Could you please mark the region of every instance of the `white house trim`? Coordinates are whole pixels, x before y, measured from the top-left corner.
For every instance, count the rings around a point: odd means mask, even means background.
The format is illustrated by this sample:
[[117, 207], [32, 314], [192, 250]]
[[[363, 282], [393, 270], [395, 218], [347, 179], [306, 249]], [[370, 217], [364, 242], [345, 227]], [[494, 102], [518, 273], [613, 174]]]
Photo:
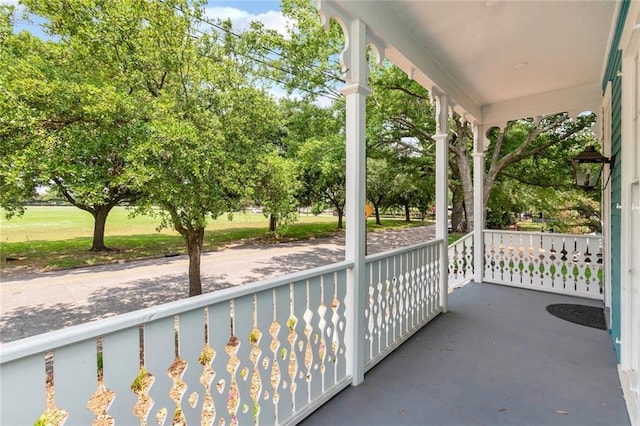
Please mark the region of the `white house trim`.
[[[605, 225], [611, 223], [611, 191], [612, 187], [610, 174], [613, 172], [609, 167], [609, 173], [603, 176], [603, 182], [609, 182], [604, 190], [602, 197], [603, 239], [603, 260], [604, 282], [605, 287], [604, 296], [605, 307], [607, 308], [607, 324], [611, 324], [611, 312], [610, 314], [612, 292], [611, 279], [611, 227]], [[600, 119], [603, 150], [603, 155], [610, 158], [612, 154], [612, 146], [611, 134], [612, 118], [611, 111], [612, 93], [611, 82], [608, 82], [603, 97]]]
[[640, 379], [639, 375], [640, 365], [640, 243], [637, 238], [640, 233], [640, 163], [640, 98], [640, 3], [632, 2], [629, 9], [620, 45], [622, 50], [621, 149], [624, 154], [621, 159], [621, 262], [621, 348], [620, 377], [632, 424], [640, 426]]

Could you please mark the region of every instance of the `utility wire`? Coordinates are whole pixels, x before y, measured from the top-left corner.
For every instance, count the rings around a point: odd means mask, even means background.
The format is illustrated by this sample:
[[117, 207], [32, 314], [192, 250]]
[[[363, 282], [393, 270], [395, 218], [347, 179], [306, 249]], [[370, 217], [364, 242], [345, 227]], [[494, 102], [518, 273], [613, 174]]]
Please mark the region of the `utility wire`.
[[[226, 33], [236, 38], [240, 39], [241, 35], [217, 23], [202, 17], [194, 16], [194, 18], [200, 22], [218, 30], [218, 31]], [[262, 59], [265, 62], [260, 62], [265, 65], [294, 76], [298, 76], [296, 72], [292, 70], [285, 70], [276, 66], [271, 63], [267, 63], [267, 58], [263, 56]], [[287, 57], [281, 52], [275, 50], [267, 46], [261, 45], [260, 48], [275, 55], [284, 60], [288, 60], [291, 59]], [[345, 83], [344, 79], [333, 74], [328, 71], [324, 70], [321, 72], [330, 80], [342, 83]], [[185, 12], [176, 5], [172, 7], [183, 14]], [[203, 34], [209, 34], [201, 30], [195, 30]], [[160, 0], [161, 3], [168, 4], [164, 1]], [[258, 61], [255, 57], [250, 59]], [[332, 62], [337, 64], [334, 60]]]

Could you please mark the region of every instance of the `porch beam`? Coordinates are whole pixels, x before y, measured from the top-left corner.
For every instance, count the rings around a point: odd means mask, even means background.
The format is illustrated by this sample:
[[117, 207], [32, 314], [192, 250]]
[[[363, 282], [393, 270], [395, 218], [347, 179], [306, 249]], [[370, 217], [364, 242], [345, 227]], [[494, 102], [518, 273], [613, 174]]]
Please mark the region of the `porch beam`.
[[448, 137], [449, 125], [448, 121], [449, 117], [449, 96], [441, 92], [434, 88], [432, 92], [436, 102], [436, 133], [434, 137], [436, 145], [436, 238], [444, 240], [441, 251], [440, 272], [440, 299], [443, 310], [443, 312], [447, 312], [448, 281], [448, 246], [447, 242], [448, 234]]
[[482, 107], [482, 121], [486, 129], [495, 126], [503, 127], [505, 122], [521, 118], [552, 114], [562, 112], [566, 112], [573, 116], [585, 111], [590, 111], [598, 113], [600, 109], [602, 93], [600, 83], [596, 82], [586, 85], [561, 89], [554, 91], [492, 104], [487, 104]]

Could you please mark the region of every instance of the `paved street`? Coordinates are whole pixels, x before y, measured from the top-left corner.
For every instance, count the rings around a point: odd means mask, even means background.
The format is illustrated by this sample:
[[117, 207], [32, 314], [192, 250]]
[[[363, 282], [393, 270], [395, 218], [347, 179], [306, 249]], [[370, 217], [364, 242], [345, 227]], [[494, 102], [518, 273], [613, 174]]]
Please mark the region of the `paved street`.
[[[164, 258], [30, 275], [13, 279], [3, 279], [0, 285], [0, 342], [7, 342], [46, 332], [183, 298], [188, 295], [187, 256]], [[202, 256], [201, 271], [203, 279], [203, 291], [207, 292], [337, 262], [344, 258], [344, 236], [273, 245], [259, 245], [252, 243], [235, 244], [223, 250], [207, 253]], [[372, 254], [434, 239], [434, 225], [420, 227], [369, 233], [367, 238], [368, 252]]]

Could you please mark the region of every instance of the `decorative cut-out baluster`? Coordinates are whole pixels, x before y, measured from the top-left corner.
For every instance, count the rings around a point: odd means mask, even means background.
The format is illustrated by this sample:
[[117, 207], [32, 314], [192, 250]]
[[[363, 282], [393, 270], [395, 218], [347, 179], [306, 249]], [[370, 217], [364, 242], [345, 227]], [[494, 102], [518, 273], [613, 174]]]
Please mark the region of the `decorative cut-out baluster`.
[[136, 403], [133, 408], [133, 413], [139, 420], [140, 424], [147, 424], [147, 419], [153, 404], [153, 402], [149, 394], [149, 390], [153, 383], [154, 377], [142, 366], [138, 375], [131, 384], [131, 389], [133, 393], [137, 395], [138, 398]]
[[327, 389], [327, 382], [328, 380], [332, 386], [333, 384], [331, 378], [327, 379], [326, 373], [327, 353], [328, 350], [327, 345], [327, 338], [326, 334], [327, 324], [326, 316], [327, 312], [325, 289], [325, 276], [323, 276], [321, 283], [321, 300], [316, 312], [318, 316], [318, 333], [319, 337], [318, 350], [318, 361], [321, 380], [321, 390], [324, 391]]
[[296, 378], [298, 371], [298, 358], [296, 353], [296, 349], [298, 337], [296, 330], [297, 319], [292, 313], [287, 323], [288, 333], [287, 340], [289, 345], [288, 349], [289, 355], [288, 373], [289, 379], [289, 390], [291, 394], [292, 401], [295, 401], [295, 395], [297, 387], [296, 382], [297, 382]]
[[375, 266], [378, 264], [374, 263], [369, 265], [370, 277], [367, 289], [367, 302], [364, 307], [365, 327], [364, 331], [365, 347], [364, 345], [365, 353], [365, 359], [369, 359], [374, 355], [375, 325], [374, 313], [373, 310], [375, 293], [374, 280], [376, 275]]
[[99, 380], [97, 390], [91, 397], [87, 405], [87, 407], [95, 416], [93, 424], [98, 425], [110, 425], [114, 424], [114, 418], [108, 413], [108, 409], [115, 397], [115, 393], [107, 388], [101, 380]]
[[564, 262], [568, 261], [567, 260], [567, 256], [568, 252], [566, 249], [566, 243], [563, 237], [563, 240], [562, 249], [560, 253], [562, 254], [561, 259]]
[[384, 347], [388, 346], [391, 340], [391, 334], [393, 328], [391, 324], [392, 320], [392, 308], [393, 304], [392, 295], [392, 283], [389, 276], [389, 262], [387, 258], [382, 262], [380, 262], [380, 277], [384, 282], [382, 307], [383, 311], [383, 343]]
[[237, 413], [240, 406], [240, 398], [238, 386], [238, 380], [242, 380], [238, 373], [239, 366], [240, 362], [237, 356], [237, 353], [240, 342], [238, 338], [232, 335], [225, 347], [225, 351], [228, 357], [228, 361], [226, 370], [231, 378], [227, 393], [227, 400], [226, 409], [230, 416], [230, 425], [233, 426], [238, 424]]
[[307, 383], [311, 382], [313, 375], [312, 366], [314, 362], [314, 352], [312, 348], [313, 344], [313, 335], [316, 334], [312, 325], [312, 320], [314, 315], [309, 306], [308, 306], [303, 315], [303, 318], [305, 323], [304, 328], [304, 334], [305, 338], [304, 345], [304, 359], [303, 363], [304, 367], [304, 376]]
[[549, 288], [554, 289], [559, 285], [556, 281], [557, 273], [557, 269], [555, 265], [556, 261], [556, 254], [557, 252], [555, 248], [555, 238], [552, 234], [549, 238], [549, 246], [545, 260], [545, 285]]
[[253, 368], [251, 378], [249, 395], [252, 401], [252, 417], [256, 423], [260, 415], [260, 400], [263, 387], [262, 382], [260, 361], [261, 359], [262, 351], [260, 347], [260, 342], [262, 338], [262, 333], [255, 323], [254, 327], [249, 336], [249, 342], [251, 346], [250, 359]]
[[376, 345], [377, 347], [376, 352], [380, 352], [383, 346], [383, 340], [382, 336], [383, 326], [383, 294], [384, 288], [383, 283], [376, 279], [377, 285], [376, 283], [375, 315], [376, 321], [375, 325], [376, 335]]
[[[272, 396], [273, 404], [277, 407], [279, 396], [279, 389], [281, 378], [281, 372], [279, 365], [278, 358], [282, 357], [280, 350], [280, 342], [278, 337], [281, 327], [277, 320], [274, 313], [274, 319], [269, 328], [269, 334], [271, 337], [271, 342], [269, 348], [271, 352], [272, 364], [271, 362], [270, 382], [272, 390]], [[276, 414], [277, 416], [277, 409]]]
[[178, 317], [166, 317], [146, 324], [144, 330], [144, 343], [145, 365], [148, 370], [154, 377], [153, 382], [149, 390], [149, 397], [153, 400], [152, 417], [153, 418], [166, 420], [168, 412], [173, 413], [174, 407], [174, 403], [169, 394], [172, 387], [173, 383], [168, 373], [169, 368], [173, 362], [176, 355], [177, 327]]
[[346, 376], [346, 352], [345, 335], [346, 319], [345, 314], [346, 310], [347, 282], [347, 274], [345, 270], [342, 270], [334, 273], [335, 291], [335, 299], [338, 303], [335, 309], [335, 313], [337, 314], [337, 335], [337, 352], [338, 358], [336, 364], [336, 375], [341, 378]]
[[586, 250], [584, 253], [584, 260], [583, 260], [586, 264], [590, 264], [591, 263], [591, 259], [592, 253], [589, 252], [589, 248], [587, 244]]
[[331, 318], [333, 311], [331, 307], [335, 293], [334, 289], [335, 287], [334, 274], [326, 274], [322, 276], [322, 302], [318, 309], [318, 314], [320, 318], [318, 322], [318, 327], [320, 330], [320, 346], [318, 349], [318, 355], [320, 359], [320, 370], [322, 378], [322, 388], [324, 392], [335, 385], [336, 381], [334, 358], [331, 349], [331, 342], [333, 331], [333, 324]]
[[222, 422], [227, 425], [231, 423], [231, 416], [227, 409], [227, 404], [229, 399], [230, 387], [233, 377], [229, 372], [230, 357], [227, 348], [227, 344], [233, 341], [232, 337], [233, 329], [233, 316], [232, 301], [215, 304], [208, 307], [207, 326], [208, 337], [207, 341], [212, 348], [217, 348], [211, 359], [211, 383], [210, 392], [212, 396], [213, 413], [216, 414], [210, 419], [218, 423]]
[[170, 397], [175, 403], [175, 409], [168, 413], [173, 415], [171, 424], [183, 424], [186, 422], [182, 408], [182, 399], [186, 389], [186, 385], [182, 378], [187, 365], [186, 361], [180, 357], [176, 357], [174, 361], [167, 371], [173, 382], [172, 386], [169, 393]]
[[294, 331], [295, 323], [295, 317], [291, 320], [292, 304], [292, 285], [275, 288], [274, 293], [274, 308], [273, 317], [276, 324], [271, 328], [270, 333], [273, 339], [270, 347], [274, 354], [274, 363], [277, 363], [272, 370], [275, 377], [272, 374], [272, 386], [277, 386], [273, 389], [276, 419], [285, 419], [289, 417], [293, 409], [292, 395], [290, 390], [289, 373], [289, 360], [290, 356], [289, 351], [291, 347], [288, 341], [290, 332]]
[[323, 391], [323, 375], [321, 371], [321, 365], [322, 361], [320, 355], [321, 344], [323, 332], [321, 329], [321, 323], [323, 320], [319, 314], [319, 310], [320, 306], [324, 305], [323, 284], [323, 277], [318, 276], [309, 280], [308, 287], [308, 308], [309, 314], [307, 314], [309, 328], [308, 347], [308, 371], [307, 373], [309, 401], [313, 400], [321, 395]]
[[404, 260], [402, 256], [396, 256], [396, 261], [399, 266], [396, 274], [398, 281], [399, 304], [398, 307], [399, 320], [398, 325], [398, 338], [404, 334], [406, 330], [406, 311], [407, 313], [406, 300], [407, 295], [406, 286], [406, 281], [404, 271]]
[[[201, 424], [210, 424], [216, 417], [216, 408], [211, 390], [212, 383], [215, 377], [215, 373], [212, 367], [212, 364], [217, 355], [216, 351], [207, 343], [198, 358], [198, 362], [202, 367], [202, 371], [199, 382], [204, 388], [204, 396], [202, 399], [202, 407], [200, 415]], [[197, 392], [193, 392], [189, 399], [189, 404], [191, 408], [196, 408], [199, 401]]]
[[85, 407], [94, 414], [93, 424], [108, 425], [112, 425], [114, 420], [112, 416], [108, 413], [108, 409], [115, 396], [115, 393], [104, 385], [103, 368], [103, 339], [99, 338], [97, 342], [97, 386], [96, 390], [92, 395]]
[[[202, 388], [202, 377], [205, 366], [209, 367], [211, 359], [208, 355], [213, 350], [208, 345], [206, 332], [207, 316], [207, 309], [202, 308], [186, 312], [180, 315], [178, 325], [179, 329], [178, 352], [177, 362], [184, 363], [184, 367], [179, 377], [172, 376], [174, 380], [174, 386], [180, 386], [181, 381], [184, 385], [179, 399], [173, 398], [176, 403], [175, 411], [184, 417], [184, 423], [191, 424], [195, 422], [200, 422], [202, 416], [204, 397], [208, 390]], [[173, 368], [180, 367], [176, 363]], [[208, 361], [203, 364], [202, 361]]]
[[239, 424], [244, 424], [253, 422], [254, 405], [251, 396], [251, 390], [253, 383], [254, 364], [251, 358], [252, 351], [254, 347], [254, 343], [258, 342], [261, 333], [256, 330], [256, 309], [257, 305], [256, 294], [250, 294], [234, 299], [233, 304], [233, 315], [234, 321], [233, 334], [237, 339], [234, 354], [236, 358], [237, 367], [235, 380], [232, 380], [232, 387], [237, 386], [237, 408], [235, 411], [235, 420]]

